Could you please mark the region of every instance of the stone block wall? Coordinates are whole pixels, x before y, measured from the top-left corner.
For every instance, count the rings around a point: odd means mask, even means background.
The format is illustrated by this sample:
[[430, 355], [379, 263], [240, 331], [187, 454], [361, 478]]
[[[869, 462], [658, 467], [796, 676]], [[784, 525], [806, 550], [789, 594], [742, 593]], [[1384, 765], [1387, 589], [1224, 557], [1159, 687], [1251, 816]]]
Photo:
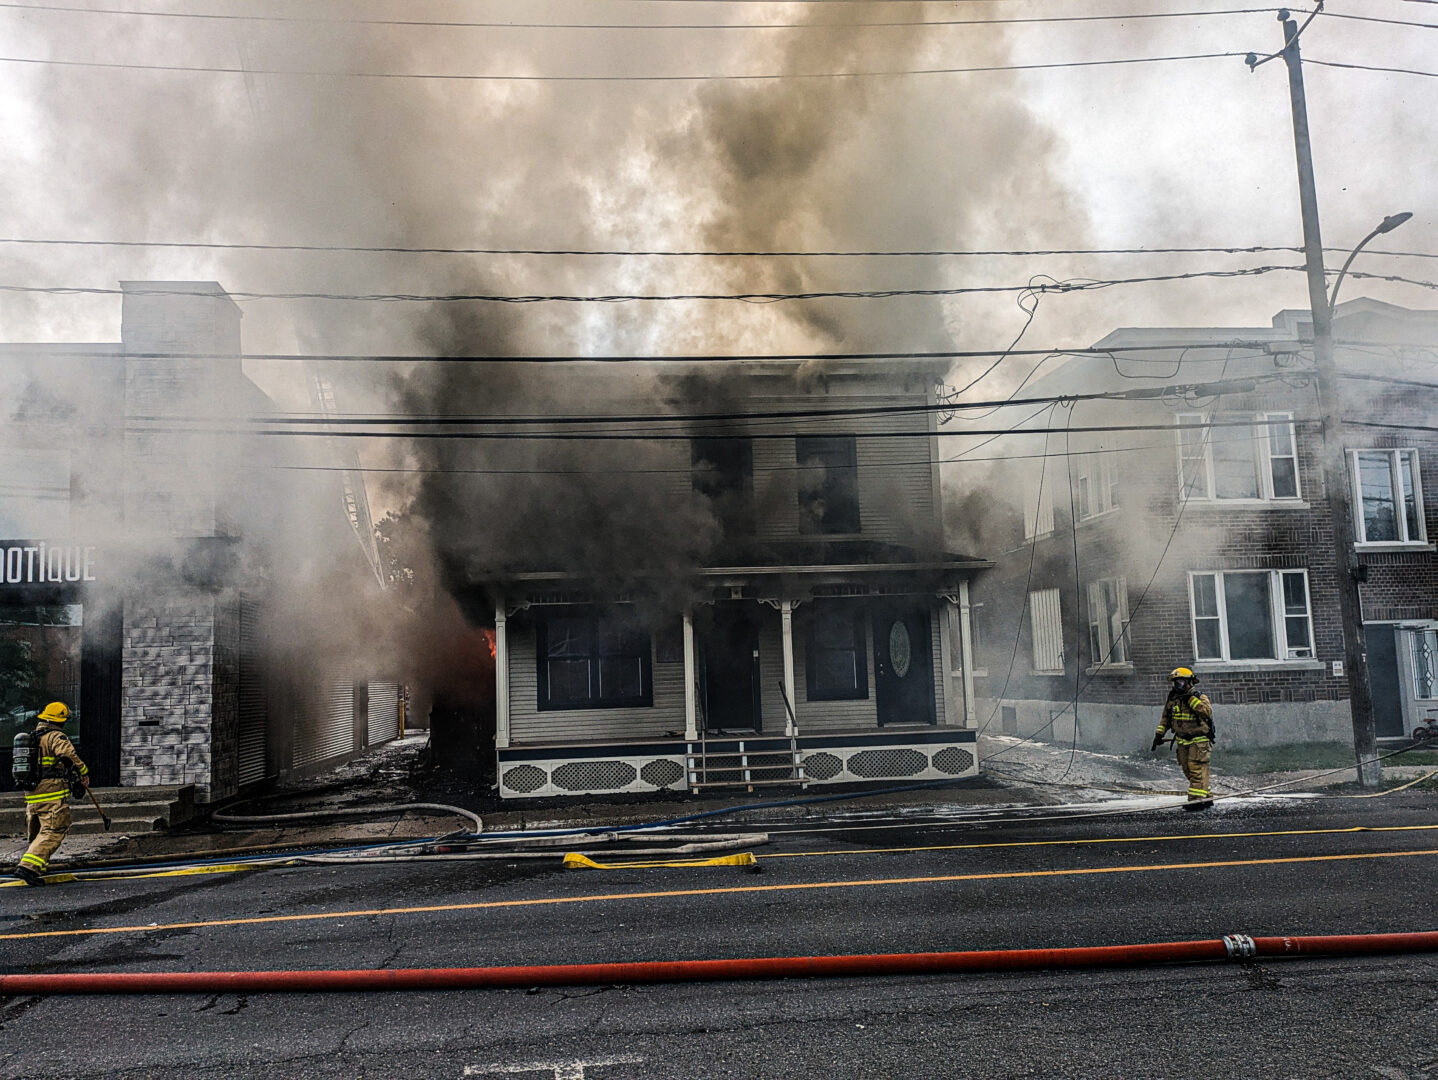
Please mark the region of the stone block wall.
[[121, 784], [127, 786], [195, 784], [199, 801], [211, 801], [233, 793], [238, 716], [238, 620], [222, 595], [190, 592], [129, 599], [125, 601], [122, 634], [121, 747]]

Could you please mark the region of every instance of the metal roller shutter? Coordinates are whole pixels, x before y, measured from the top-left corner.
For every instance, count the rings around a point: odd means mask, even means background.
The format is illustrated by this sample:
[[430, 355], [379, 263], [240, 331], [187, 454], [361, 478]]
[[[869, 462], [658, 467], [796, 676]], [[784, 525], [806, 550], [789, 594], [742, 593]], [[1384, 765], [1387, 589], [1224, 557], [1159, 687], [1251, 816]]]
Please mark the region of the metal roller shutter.
[[349, 753], [354, 749], [354, 684], [347, 679], [339, 679], [332, 676], [322, 681], [323, 691], [321, 710], [304, 719], [296, 733], [293, 763], [297, 769]]
[[240, 608], [240, 657], [237, 783], [242, 786], [262, 780], [266, 777], [268, 767], [267, 744], [267, 710], [259, 603], [242, 598]]
[[399, 713], [398, 709], [399, 685], [392, 683], [370, 683], [368, 702], [368, 741], [370, 745], [375, 745], [395, 739], [399, 733]]

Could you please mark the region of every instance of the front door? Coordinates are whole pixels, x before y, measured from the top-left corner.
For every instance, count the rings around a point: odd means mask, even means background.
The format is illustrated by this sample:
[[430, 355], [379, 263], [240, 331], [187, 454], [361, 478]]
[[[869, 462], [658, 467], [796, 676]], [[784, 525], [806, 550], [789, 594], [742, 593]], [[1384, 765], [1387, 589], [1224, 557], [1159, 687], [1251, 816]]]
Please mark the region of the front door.
[[705, 729], [710, 733], [759, 731], [761, 727], [758, 627], [751, 613], [738, 607], [715, 606], [712, 621], [701, 638], [701, 693], [704, 706]]
[[873, 626], [877, 718], [879, 724], [935, 724], [936, 718], [929, 611], [927, 606], [901, 605], [884, 605], [874, 609]]
[[[1399, 627], [1395, 634], [1400, 677], [1400, 684], [1403, 688], [1403, 730], [1391, 734], [1406, 735], [1420, 724], [1432, 725], [1438, 717], [1438, 624], [1430, 624]], [[1379, 730], [1380, 735], [1391, 733]]]

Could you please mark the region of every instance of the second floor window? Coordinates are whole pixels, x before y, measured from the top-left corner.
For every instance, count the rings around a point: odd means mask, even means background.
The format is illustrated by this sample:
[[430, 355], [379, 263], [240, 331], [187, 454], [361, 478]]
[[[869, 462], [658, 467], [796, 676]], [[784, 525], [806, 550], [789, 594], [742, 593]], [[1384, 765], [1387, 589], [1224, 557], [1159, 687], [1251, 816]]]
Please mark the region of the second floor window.
[[1179, 470], [1182, 498], [1212, 500], [1271, 500], [1298, 499], [1299, 489], [1295, 432], [1291, 413], [1227, 414], [1212, 417], [1215, 422], [1256, 421], [1255, 426], [1197, 427], [1211, 418], [1199, 413], [1179, 413]]
[[1074, 495], [1076, 515], [1079, 521], [1095, 517], [1119, 506], [1118, 479], [1115, 463], [1108, 452], [1076, 456], [1074, 468]]
[[1424, 523], [1417, 450], [1412, 449], [1360, 450], [1351, 452], [1358, 512], [1354, 515], [1358, 543], [1423, 543], [1427, 537]]
[[856, 437], [849, 436], [799, 436], [795, 438], [796, 461], [798, 468], [799, 531], [808, 534], [857, 534], [860, 530]]
[[700, 438], [691, 439], [692, 484], [695, 491], [708, 499], [715, 515], [727, 534], [732, 536], [752, 533], [754, 526], [753, 497], [753, 443], [747, 438]]
[[1312, 623], [1306, 570], [1286, 571], [1240, 571], [1197, 573], [1190, 574], [1191, 607], [1195, 657], [1200, 660], [1280, 660], [1313, 658], [1314, 654]]

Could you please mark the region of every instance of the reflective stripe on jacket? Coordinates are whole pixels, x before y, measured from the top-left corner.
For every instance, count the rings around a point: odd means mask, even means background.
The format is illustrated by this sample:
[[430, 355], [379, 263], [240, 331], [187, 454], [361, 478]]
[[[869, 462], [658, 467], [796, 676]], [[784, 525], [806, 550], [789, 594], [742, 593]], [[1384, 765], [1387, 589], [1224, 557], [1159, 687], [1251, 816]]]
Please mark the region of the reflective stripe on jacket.
[[1212, 715], [1212, 706], [1205, 694], [1191, 693], [1183, 698], [1170, 698], [1165, 704], [1161, 720], [1156, 733], [1162, 737], [1171, 729], [1178, 745], [1189, 745], [1196, 742], [1208, 742], [1212, 731], [1209, 719]]

